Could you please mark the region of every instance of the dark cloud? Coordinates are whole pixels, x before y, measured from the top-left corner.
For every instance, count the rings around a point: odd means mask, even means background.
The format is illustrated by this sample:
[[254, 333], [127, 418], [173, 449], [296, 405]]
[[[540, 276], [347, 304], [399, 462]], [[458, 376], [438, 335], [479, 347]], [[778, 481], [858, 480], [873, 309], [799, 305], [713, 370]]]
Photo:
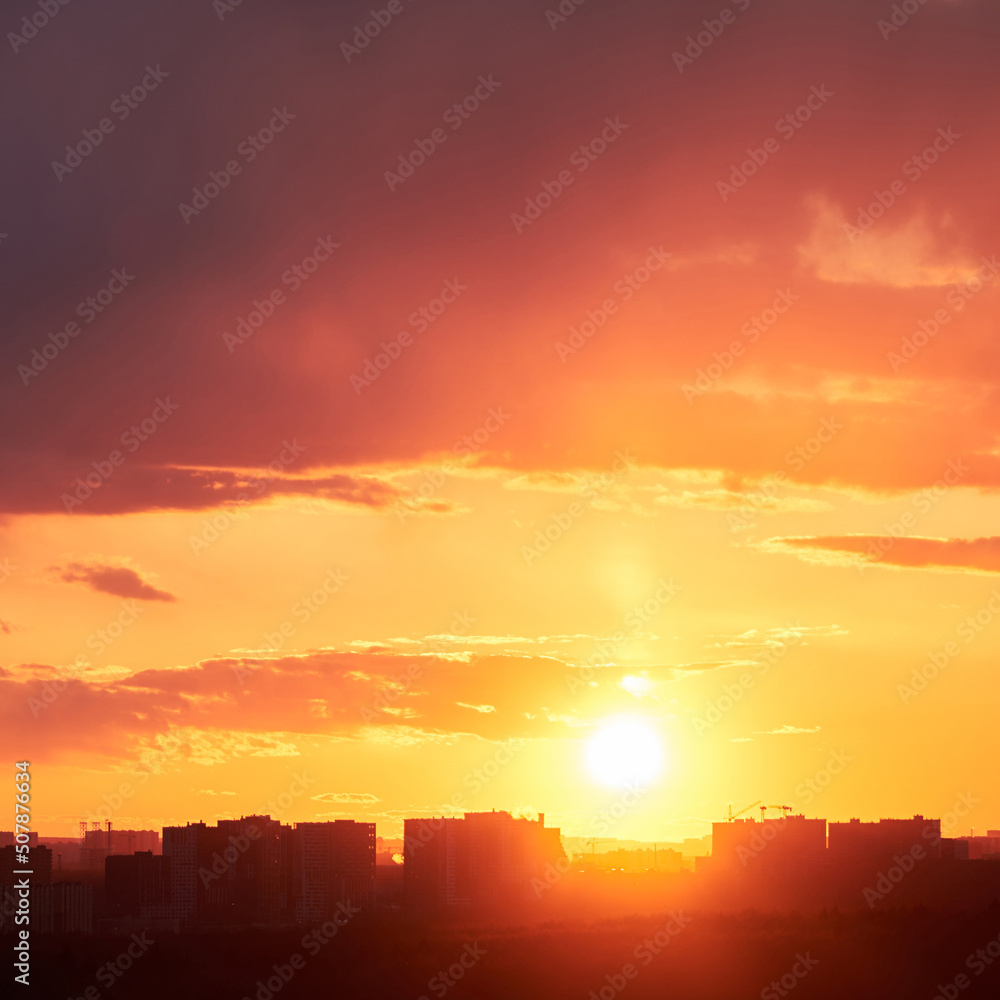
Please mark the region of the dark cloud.
[[[239, 470], [264, 467], [284, 439], [298, 435], [309, 449], [296, 473], [316, 476], [314, 483], [276, 487], [382, 509], [387, 491], [350, 471], [449, 451], [499, 404], [513, 415], [480, 456], [518, 470], [602, 468], [616, 448], [633, 446], [639, 463], [760, 475], [789, 467], [784, 457], [832, 416], [845, 428], [794, 474], [801, 481], [899, 490], [934, 482], [950, 458], [971, 463], [966, 485], [998, 486], [995, 399], [977, 389], [1000, 376], [986, 291], [940, 337], [894, 373], [887, 359], [918, 320], [945, 306], [947, 287], [906, 284], [947, 262], [992, 254], [1000, 216], [992, 192], [997, 133], [989, 100], [1000, 77], [995, 51], [1000, 12], [994, 4], [928, 4], [886, 42], [864, 1], [753, 4], [680, 74], [674, 56], [714, 13], [692, 0], [584, 5], [554, 31], [537, 0], [410, 3], [349, 62], [343, 54], [369, 8], [308, 0], [237, 6], [221, 19], [207, 0], [111, 1], [94, 13], [71, 5], [0, 67], [7, 116], [0, 179], [6, 198], [0, 267], [5, 329], [0, 358], [3, 481], [0, 512], [60, 512], [68, 485], [106, 459], [168, 392], [181, 408], [146, 438], [78, 513], [203, 508], [240, 493]], [[945, 127], [962, 137], [878, 222], [876, 251], [920, 222], [922, 259], [889, 276], [835, 257], [813, 207], [817, 198], [851, 221]], [[800, 301], [711, 392], [689, 406], [681, 391], [786, 286]], [[820, 85], [834, 95], [738, 193], [723, 202], [716, 185]], [[675, 256], [564, 364], [554, 348], [661, 244]], [[574, 179], [520, 234], [511, 221], [565, 169]], [[385, 177], [439, 126], [448, 138], [393, 189]], [[61, 180], [52, 168], [105, 117], [115, 127]], [[455, 130], [442, 117], [491, 75], [500, 86]], [[607, 118], [628, 126], [581, 172], [569, 158], [604, 131]], [[239, 147], [274, 119], [274, 107], [295, 117], [251, 158]], [[285, 297], [237, 347], [227, 340], [276, 289]], [[151, 74], [168, 74], [123, 118], [111, 104]], [[135, 277], [97, 314], [85, 302], [108, 286], [115, 268]], [[467, 290], [423, 327], [419, 313], [456, 279]], [[294, 271], [329, 236], [341, 246], [298, 284]], [[232, 161], [240, 167], [219, 190], [203, 193]], [[732, 391], [739, 375], [772, 393]], [[198, 215], [184, 219], [178, 206], [199, 200]], [[413, 341], [391, 359], [401, 330]]]
[[[369, 476], [338, 473], [311, 477], [272, 473], [265, 468], [255, 471], [244, 470], [137, 466], [122, 465], [103, 481], [93, 472], [90, 484], [86, 481], [87, 470], [71, 470], [35, 463], [30, 474], [0, 483], [0, 511], [16, 514], [68, 512], [77, 515], [105, 515], [154, 510], [202, 510], [221, 507], [242, 507], [280, 497], [309, 497], [340, 504], [377, 509], [389, 508], [405, 499], [407, 493], [388, 481]], [[447, 510], [449, 506], [444, 500], [439, 506]]]
[[109, 564], [72, 562], [60, 567], [53, 567], [53, 571], [65, 583], [83, 583], [96, 591], [120, 597], [151, 601], [174, 602], [178, 599], [174, 595], [153, 586], [144, 580], [138, 571], [127, 566]]

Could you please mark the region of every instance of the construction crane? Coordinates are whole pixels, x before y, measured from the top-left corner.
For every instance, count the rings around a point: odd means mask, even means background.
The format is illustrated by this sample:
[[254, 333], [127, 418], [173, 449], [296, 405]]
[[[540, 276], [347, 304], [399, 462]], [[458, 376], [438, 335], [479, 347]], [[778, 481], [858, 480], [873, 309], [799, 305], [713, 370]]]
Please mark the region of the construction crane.
[[591, 846], [592, 852], [592, 857], [595, 853], [595, 848], [597, 844], [614, 842], [613, 838], [602, 838], [598, 839], [593, 839], [585, 842], [586, 846]]
[[788, 812], [792, 811], [793, 807], [786, 805], [760, 805], [761, 816], [761, 820], [763, 823], [765, 816], [766, 809], [776, 809], [781, 810], [783, 814], [782, 818], [785, 818]]
[[735, 813], [734, 814], [730, 803], [728, 813], [726, 817], [726, 822], [732, 822], [741, 815], [747, 812], [755, 806], [759, 805], [761, 800], [757, 800], [756, 802], [752, 803]]

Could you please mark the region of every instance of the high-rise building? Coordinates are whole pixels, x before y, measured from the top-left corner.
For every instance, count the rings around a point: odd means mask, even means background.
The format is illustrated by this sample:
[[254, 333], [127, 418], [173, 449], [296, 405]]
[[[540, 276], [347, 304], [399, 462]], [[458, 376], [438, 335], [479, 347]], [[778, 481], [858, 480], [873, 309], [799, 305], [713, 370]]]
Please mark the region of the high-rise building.
[[372, 911], [375, 905], [376, 851], [375, 823], [356, 822], [352, 820], [338, 820], [330, 822], [309, 822], [296, 824], [293, 834], [295, 917], [300, 922], [323, 921], [335, 915], [338, 903], [344, 903], [361, 912]]
[[291, 828], [266, 816], [248, 816], [235, 820], [220, 820], [214, 828], [200, 823], [177, 827], [165, 827], [163, 833], [163, 853], [170, 861], [170, 915], [184, 924], [217, 925], [279, 924], [293, 921], [294, 913]]
[[103, 829], [96, 822], [91, 829], [82, 831], [81, 856], [84, 868], [103, 871], [105, 858], [112, 854], [119, 855], [130, 854], [140, 851], [149, 851], [155, 854], [160, 854], [161, 850], [160, 834], [154, 830], [116, 830], [108, 823]]
[[[89, 933], [93, 931], [93, 890], [91, 886], [79, 883], [60, 882], [33, 886], [31, 892], [31, 932], [46, 933]], [[0, 932], [9, 933], [15, 931], [14, 917], [18, 909], [19, 896], [17, 888], [11, 885], [1, 885], [0, 890]]]
[[138, 852], [149, 852], [156, 855], [161, 854], [161, 840], [160, 833], [155, 830], [121, 830], [111, 829], [111, 850], [113, 854], [120, 855], [132, 854]]
[[653, 872], [676, 873], [683, 870], [683, 856], [679, 851], [658, 845], [656, 849], [634, 849], [620, 848], [598, 852], [586, 852], [576, 855], [573, 860], [575, 869], [582, 871]]
[[457, 818], [404, 819], [404, 898], [407, 905], [421, 907], [449, 906], [468, 902], [467, 852], [463, 850], [464, 821]]
[[973, 836], [958, 838], [965, 843], [969, 860], [995, 859], [1000, 856], [1000, 831], [988, 831], [987, 836]]
[[90, 830], [86, 828], [85, 822], [81, 822], [80, 826], [81, 834], [81, 864], [84, 869], [103, 871], [105, 858], [111, 853], [111, 827], [110, 822], [103, 828], [99, 822], [94, 821]]
[[793, 872], [816, 866], [825, 857], [827, 820], [808, 818], [800, 814], [758, 821], [751, 818], [712, 823], [712, 864], [738, 868]]
[[921, 857], [939, 858], [941, 854], [941, 832], [939, 819], [927, 819], [919, 814], [910, 819], [882, 819], [877, 822], [862, 822], [856, 818], [846, 822], [830, 822], [829, 827], [829, 849], [831, 861], [835, 863], [873, 865], [878, 866], [895, 855], [912, 853], [915, 846], [922, 849]]
[[115, 917], [132, 917], [145, 922], [168, 917], [170, 909], [170, 859], [146, 850], [128, 855], [108, 855], [105, 864], [105, 895], [108, 914]]
[[292, 843], [292, 828], [266, 815], [242, 817], [238, 820], [220, 820], [217, 827], [218, 836], [212, 858], [213, 866], [221, 856], [226, 866], [225, 876], [212, 883], [214, 888], [222, 887], [228, 896], [223, 901], [225, 910], [218, 913], [224, 923], [265, 924], [291, 923], [294, 919]]
[[493, 811], [488, 813], [465, 813], [463, 818], [407, 819], [404, 823], [404, 885], [407, 905], [418, 907], [433, 907], [458, 905], [489, 906], [536, 897], [531, 880], [544, 877], [547, 865], [554, 864], [565, 857], [558, 828], [545, 828], [543, 814], [536, 821], [512, 817], [510, 813]]
[[950, 860], [967, 861], [970, 859], [970, 850], [968, 840], [957, 838], [942, 838], [940, 848], [940, 855], [942, 859]]
[[198, 871], [199, 842], [207, 828], [204, 823], [188, 824], [183, 827], [163, 827], [163, 856], [169, 861], [170, 899], [168, 916], [183, 925], [195, 921], [199, 896], [198, 889], [199, 882]]

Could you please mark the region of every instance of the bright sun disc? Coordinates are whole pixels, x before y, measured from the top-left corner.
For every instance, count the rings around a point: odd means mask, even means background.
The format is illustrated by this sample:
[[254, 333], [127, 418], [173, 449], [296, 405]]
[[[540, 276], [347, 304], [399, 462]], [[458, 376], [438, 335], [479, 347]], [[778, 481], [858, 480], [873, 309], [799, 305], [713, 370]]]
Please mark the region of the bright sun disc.
[[589, 769], [593, 777], [602, 784], [615, 787], [642, 786], [649, 784], [661, 771], [663, 753], [660, 741], [656, 733], [642, 719], [622, 718], [607, 722], [590, 740], [587, 746], [587, 760]]

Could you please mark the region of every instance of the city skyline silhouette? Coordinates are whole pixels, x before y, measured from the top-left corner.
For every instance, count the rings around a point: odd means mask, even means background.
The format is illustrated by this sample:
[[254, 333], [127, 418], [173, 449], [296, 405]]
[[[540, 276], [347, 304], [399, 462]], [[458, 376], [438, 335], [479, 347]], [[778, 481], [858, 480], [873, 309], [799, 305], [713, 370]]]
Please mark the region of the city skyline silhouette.
[[1000, 786], [996, 780], [1000, 597], [999, 208], [995, 179], [1000, 7], [985, 0], [337, 0], [14, 0], [0, 21], [5, 152], [0, 169], [0, 748], [7, 761], [7, 819], [0, 818], [0, 993], [55, 1000], [292, 1000], [296, 997], [761, 1000], [993, 998], [1000, 982]]

